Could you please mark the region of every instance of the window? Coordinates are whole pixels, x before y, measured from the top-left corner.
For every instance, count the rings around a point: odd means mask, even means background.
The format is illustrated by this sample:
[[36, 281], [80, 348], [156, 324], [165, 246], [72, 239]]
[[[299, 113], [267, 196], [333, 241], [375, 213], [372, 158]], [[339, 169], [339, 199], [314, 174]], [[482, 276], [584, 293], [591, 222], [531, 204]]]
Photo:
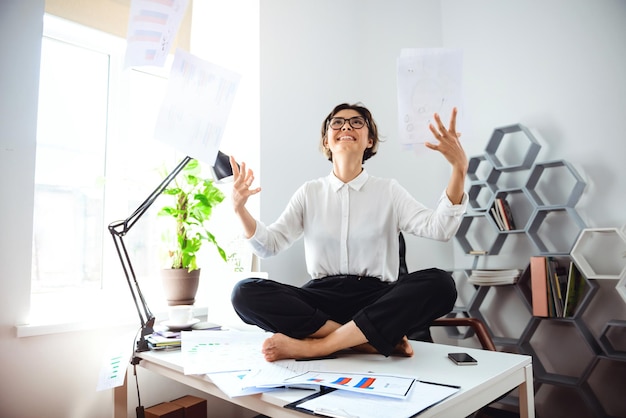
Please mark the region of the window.
[[39, 293], [70, 287], [102, 287], [102, 255], [104, 183], [107, 140], [107, 106], [109, 95], [109, 72], [111, 60], [109, 54], [44, 35], [42, 49], [36, 156], [33, 251], [32, 256], [32, 292]]
[[[66, 313], [77, 309], [104, 310], [111, 299], [102, 296], [109, 294], [125, 308], [123, 316], [136, 314], [107, 225], [111, 222], [127, 218], [184, 156], [176, 154], [172, 148], [153, 139], [153, 131], [167, 87], [168, 68], [122, 70], [126, 41], [46, 14], [44, 21], [37, 134], [31, 292], [31, 322], [64, 322]], [[157, 202], [125, 238], [141, 286], [151, 308], [164, 303], [158, 284], [159, 254], [160, 233]], [[225, 208], [219, 208], [220, 221], [214, 233], [230, 255], [229, 246], [237, 247], [238, 227], [233, 229], [234, 216]], [[258, 123], [248, 125], [253, 132], [244, 136], [248, 142], [230, 148], [258, 150]], [[223, 186], [223, 190], [228, 196], [231, 186]], [[229, 122], [238, 110], [234, 105]], [[252, 119], [258, 121], [258, 107]], [[259, 71], [257, 64], [250, 71]], [[258, 103], [258, 98], [246, 102]], [[50, 317], [55, 313], [60, 314], [58, 318]], [[251, 119], [248, 113], [241, 118]]]

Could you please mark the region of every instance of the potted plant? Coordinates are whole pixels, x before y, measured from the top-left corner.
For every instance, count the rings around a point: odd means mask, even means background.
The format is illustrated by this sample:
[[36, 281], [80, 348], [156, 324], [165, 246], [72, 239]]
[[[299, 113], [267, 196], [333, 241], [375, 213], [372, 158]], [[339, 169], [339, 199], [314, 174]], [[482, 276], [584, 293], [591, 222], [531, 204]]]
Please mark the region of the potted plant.
[[197, 264], [197, 255], [204, 243], [211, 243], [217, 250], [221, 258], [226, 262], [227, 258], [225, 251], [219, 245], [215, 237], [207, 228], [207, 223], [211, 216], [214, 207], [223, 201], [225, 196], [213, 183], [212, 179], [202, 178], [201, 173], [201, 166], [197, 160], [191, 159], [168, 188], [164, 189], [163, 194], [172, 196], [174, 200], [173, 205], [164, 206], [157, 214], [172, 217], [175, 222], [175, 233], [163, 238], [169, 243], [166, 251], [169, 267], [162, 270], [162, 274], [165, 293], [169, 305], [190, 305], [194, 303], [199, 281], [200, 269]]

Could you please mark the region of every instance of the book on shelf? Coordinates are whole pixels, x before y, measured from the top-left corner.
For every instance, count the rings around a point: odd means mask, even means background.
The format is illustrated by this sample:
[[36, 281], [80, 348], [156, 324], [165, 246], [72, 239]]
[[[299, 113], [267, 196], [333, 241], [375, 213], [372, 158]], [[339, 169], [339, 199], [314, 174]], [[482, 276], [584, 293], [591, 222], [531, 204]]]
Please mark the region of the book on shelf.
[[499, 230], [503, 231], [506, 229], [505, 228], [496, 209], [496, 208], [495, 204], [490, 210], [490, 213], [492, 217], [499, 229]]
[[467, 281], [472, 284], [485, 286], [502, 285], [515, 284], [521, 274], [521, 270], [517, 269], [473, 269]]
[[551, 301], [550, 308], [551, 317], [563, 317], [563, 308], [564, 304], [559, 281], [557, 274], [557, 270], [559, 267], [557, 261], [548, 256], [546, 266], [547, 264], [547, 276], [549, 288], [549, 293], [551, 296]]
[[568, 268], [562, 266], [553, 257], [533, 256], [530, 261], [532, 308], [534, 316], [560, 318], [567, 318], [574, 315], [576, 307], [584, 295], [585, 280], [573, 262], [569, 262]]
[[507, 200], [503, 198], [496, 198], [492, 207], [491, 207], [489, 212], [500, 230], [505, 231], [515, 230], [516, 228], [515, 224], [513, 220], [512, 213], [510, 206]]
[[576, 311], [577, 306], [584, 296], [585, 280], [584, 278], [573, 262], [570, 262], [570, 266], [567, 278], [567, 283], [566, 287], [564, 313], [565, 317], [572, 317]]
[[531, 287], [532, 306], [533, 316], [542, 317], [549, 317], [548, 306], [548, 293], [546, 268], [546, 257], [536, 256], [532, 256], [530, 259]]

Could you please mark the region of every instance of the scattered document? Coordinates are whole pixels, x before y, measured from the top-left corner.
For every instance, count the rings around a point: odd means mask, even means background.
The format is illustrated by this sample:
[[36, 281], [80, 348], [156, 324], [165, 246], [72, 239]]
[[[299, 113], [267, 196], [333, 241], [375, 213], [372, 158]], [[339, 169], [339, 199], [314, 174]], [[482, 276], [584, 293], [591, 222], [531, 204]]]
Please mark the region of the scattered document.
[[457, 118], [457, 132], [462, 132], [461, 110], [462, 104], [462, 54], [460, 50], [452, 49], [432, 49], [403, 49], [397, 63], [398, 114], [399, 120], [399, 133], [401, 148], [408, 150], [416, 150], [423, 149], [423, 142], [436, 142], [429, 128], [429, 123], [434, 123], [433, 114], [437, 112], [447, 127], [452, 110], [455, 106], [459, 111]]
[[155, 129], [155, 138], [169, 145], [191, 157], [210, 165], [214, 165], [230, 111], [240, 79], [240, 75], [227, 69], [200, 59], [177, 48], [171, 70], [165, 99], [161, 107]]
[[194, 331], [181, 331], [181, 347], [183, 358], [184, 374], [203, 374], [221, 372], [246, 371], [258, 369], [267, 364], [261, 352], [263, 342], [269, 335], [261, 332], [250, 332], [230, 330], [222, 331]]
[[294, 360], [283, 360], [271, 363], [267, 362], [260, 367], [254, 370], [231, 372], [213, 373], [207, 374], [208, 378], [225, 393], [230, 397], [236, 397], [265, 392], [277, 388], [291, 387], [303, 389], [309, 389], [318, 390], [320, 386], [316, 384], [294, 385], [285, 384], [285, 381], [290, 378], [301, 374], [311, 370], [312, 368], [321, 369], [325, 368], [323, 361], [303, 362], [298, 362]]
[[317, 384], [322, 386], [371, 395], [399, 398], [403, 399], [408, 396], [415, 381], [413, 377], [406, 377], [372, 374], [365, 374], [338, 372], [329, 372], [311, 371], [284, 381], [291, 384]]
[[143, 0], [132, 0], [130, 10], [127, 35], [127, 45], [124, 68], [139, 66], [163, 66], [171, 48], [171, 45], [177, 34], [187, 6], [188, 0], [171, 0], [165, 1]]
[[250, 371], [237, 371], [233, 372], [211, 373], [205, 376], [212, 381], [221, 391], [231, 398], [256, 394], [275, 390], [275, 387], [250, 387], [244, 384], [243, 382], [247, 375], [251, 373]]
[[132, 354], [131, 345], [126, 348], [111, 348], [102, 361], [97, 387], [96, 390], [99, 391], [115, 388], [123, 385], [126, 375], [127, 368]]
[[375, 396], [342, 390], [337, 390], [315, 394], [297, 402], [284, 406], [288, 408], [311, 414], [335, 418], [375, 418], [386, 417], [409, 418], [440, 402], [459, 391], [460, 387], [416, 381], [407, 399], [403, 399]]
[[[270, 387], [283, 386], [287, 384], [295, 385], [300, 382], [294, 382], [289, 380], [313, 370], [325, 370], [328, 364], [332, 365], [332, 363], [328, 363], [324, 360], [300, 362], [295, 360], [282, 360], [271, 363], [267, 362], [257, 369], [250, 371], [242, 381], [242, 386], [246, 388], [255, 387]], [[318, 382], [304, 382], [301, 384], [312, 386], [319, 386]]]

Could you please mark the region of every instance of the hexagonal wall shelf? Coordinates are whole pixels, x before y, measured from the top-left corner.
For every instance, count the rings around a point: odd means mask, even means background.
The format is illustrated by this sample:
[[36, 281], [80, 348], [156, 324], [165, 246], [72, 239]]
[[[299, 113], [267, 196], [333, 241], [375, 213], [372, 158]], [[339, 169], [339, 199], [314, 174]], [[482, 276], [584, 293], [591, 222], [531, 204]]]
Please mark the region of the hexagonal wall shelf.
[[585, 383], [580, 387], [585, 391], [592, 395], [596, 403], [592, 409], [599, 416], [603, 418], [612, 417], [626, 417], [626, 404], [623, 400], [622, 394], [626, 392], [626, 379], [617, 379], [608, 384], [607, 380], [612, 376], [626, 376], [626, 362], [609, 358], [603, 356], [599, 356], [589, 369], [586, 376], [584, 377]]
[[580, 232], [585, 226], [584, 222], [573, 208], [565, 207], [546, 209], [539, 208], [535, 210], [529, 222], [527, 232], [528, 236], [542, 254], [568, 255], [576, 240]]
[[618, 293], [622, 298], [625, 304], [626, 302], [626, 274], [624, 274], [616, 286], [616, 289]]
[[[530, 168], [534, 162], [541, 146], [529, 130], [521, 124], [518, 124], [495, 129], [486, 147], [486, 154], [487, 158], [492, 164], [495, 169], [503, 171], [516, 171]], [[505, 147], [501, 146], [504, 142], [507, 146]]]
[[[529, 323], [520, 340], [521, 346], [526, 353], [533, 355], [533, 366], [536, 378], [544, 382], [558, 383], [569, 385], [577, 385], [596, 355], [600, 354], [601, 349], [590, 331], [582, 321], [567, 319], [556, 319], [544, 320], [534, 317]], [[563, 350], [567, 350], [571, 356], [574, 346], [578, 350], [576, 364], [563, 364]], [[545, 341], [549, 340], [552, 346], [548, 348], [541, 346], [541, 340]], [[534, 340], [544, 334], [553, 336], [553, 338]], [[538, 356], [537, 352], [545, 353], [542, 359]], [[560, 336], [555, 340], [554, 335]], [[558, 344], [563, 345], [558, 348]]]
[[571, 256], [578, 266], [584, 276], [591, 279], [617, 279], [626, 273], [626, 238], [618, 228], [590, 228], [588, 229], [583, 229], [578, 238], [571, 251]]
[[[532, 355], [537, 400], [544, 392], [547, 397], [569, 395], [578, 397], [578, 403], [568, 403], [569, 410], [587, 416], [608, 416], [587, 381], [601, 360], [626, 363], [626, 320], [609, 320], [599, 336], [589, 330], [585, 322], [593, 298], [599, 289], [598, 278], [618, 279], [616, 290], [626, 304], [626, 224], [618, 228], [588, 229], [575, 209], [586, 187], [585, 181], [571, 164], [563, 160], [535, 163], [541, 146], [532, 133], [520, 123], [495, 129], [487, 144], [484, 155], [470, 158], [468, 169], [468, 192], [470, 212], [465, 215], [455, 236], [464, 252], [474, 256], [474, 269], [482, 256], [499, 255], [508, 236], [521, 233], [533, 243], [541, 255], [555, 258], [561, 266], [576, 266], [585, 280], [582, 297], [567, 318], [541, 318], [532, 316], [532, 296], [530, 270], [527, 266], [516, 284], [510, 288], [468, 285], [471, 269], [454, 276], [463, 284], [451, 316], [472, 316], [483, 320], [496, 344], [502, 349]], [[511, 208], [515, 229], [501, 231], [489, 212], [497, 198], [504, 198]], [[464, 329], [453, 330], [452, 338], [468, 338]], [[503, 314], [510, 303], [516, 315]], [[520, 235], [514, 235], [510, 240], [515, 243]]]
[[[623, 336], [626, 335], [626, 321], [620, 320], [611, 320], [606, 323], [599, 338], [599, 342], [603, 349], [610, 357], [615, 359], [626, 360], [626, 345]], [[621, 341], [620, 340], [619, 336], [622, 336]]]
[[455, 236], [461, 247], [466, 254], [471, 254], [475, 252], [485, 253], [493, 255], [498, 254], [507, 236], [503, 234], [498, 234], [497, 227], [490, 217], [485, 216], [485, 213], [480, 213], [476, 214], [465, 214]]
[[570, 207], [574, 207], [579, 200], [586, 186], [585, 182], [572, 165], [567, 162], [562, 160], [549, 162], [537, 163], [532, 169], [525, 187], [529, 196], [534, 200], [537, 206], [544, 207], [548, 206], [553, 207], [565, 206]]
[[471, 207], [475, 210], [480, 211], [486, 211], [489, 207], [489, 202], [493, 199], [493, 195], [495, 191], [495, 186], [491, 184], [484, 182], [479, 182], [471, 185], [468, 194], [468, 202]]
[[[521, 289], [517, 286], [503, 285], [505, 286], [479, 286], [474, 299], [468, 309], [470, 316], [480, 319], [486, 326], [495, 344], [502, 346], [514, 346], [518, 344], [519, 338], [523, 332], [527, 322], [532, 318], [530, 311], [525, 316], [520, 310], [518, 305], [527, 306], [526, 301]], [[514, 318], [505, 312], [509, 310], [516, 313], [514, 321], [509, 320], [507, 321], [503, 318]], [[497, 309], [483, 310], [486, 301], [489, 302], [490, 308], [497, 304]], [[486, 298], [491, 291], [492, 294], [491, 299]], [[506, 298], [506, 304], [502, 299], [503, 294]]]
[[468, 169], [467, 174], [470, 181], [486, 181], [492, 174], [494, 169], [492, 164], [488, 161], [484, 155], [483, 155], [470, 158], [468, 164]]

